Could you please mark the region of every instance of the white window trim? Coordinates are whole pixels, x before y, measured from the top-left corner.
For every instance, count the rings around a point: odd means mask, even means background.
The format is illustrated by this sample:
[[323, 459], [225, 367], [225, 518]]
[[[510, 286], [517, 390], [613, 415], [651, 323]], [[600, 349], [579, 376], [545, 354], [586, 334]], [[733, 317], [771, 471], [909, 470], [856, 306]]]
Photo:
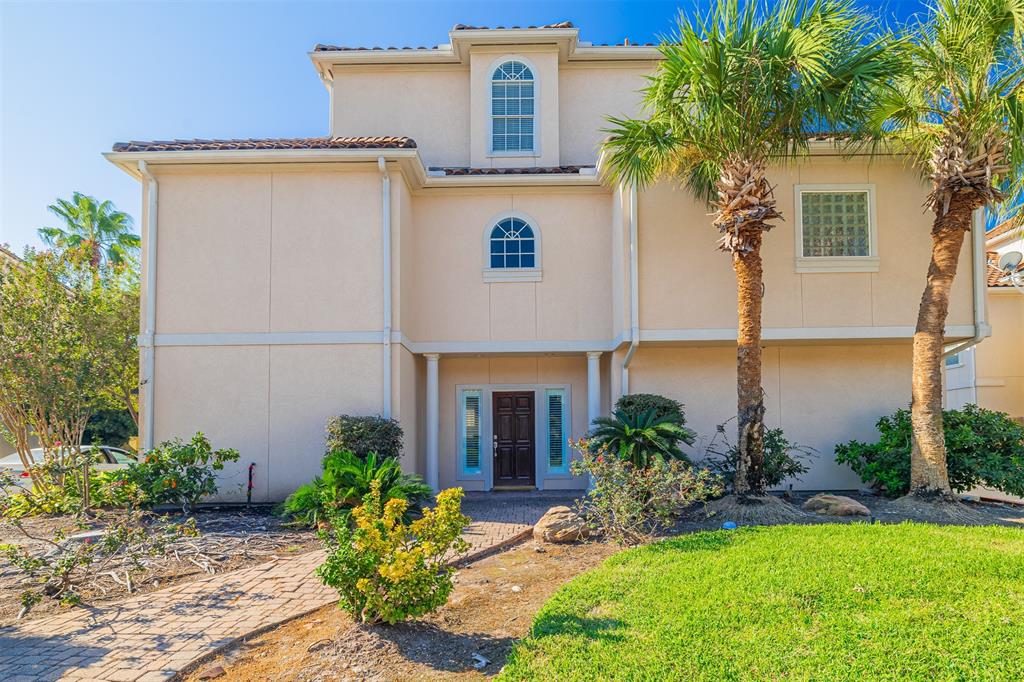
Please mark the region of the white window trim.
[[[795, 239], [795, 264], [797, 273], [878, 272], [880, 264], [877, 243], [877, 219], [875, 186], [872, 182], [864, 184], [799, 184], [794, 187], [794, 199], [796, 222], [794, 231]], [[803, 233], [802, 194], [806, 192], [866, 192], [868, 197], [868, 214], [869, 256], [834, 257], [808, 257], [803, 255]]]
[[[485, 399], [481, 389], [469, 387], [462, 387], [457, 392], [457, 406], [458, 420], [456, 429], [458, 438], [457, 463], [457, 480], [483, 480], [485, 464], [484, 430], [483, 417], [485, 410]], [[479, 471], [469, 471], [465, 466], [466, 445], [465, 420], [465, 400], [466, 394], [472, 392], [479, 394], [479, 406], [478, 423], [480, 446], [480, 464]]]
[[[540, 106], [540, 80], [537, 68], [533, 61], [522, 55], [513, 54], [502, 56], [492, 61], [486, 73], [487, 79], [487, 142], [486, 146], [488, 158], [532, 158], [541, 156], [539, 123], [540, 124], [539, 110]], [[495, 70], [503, 64], [512, 61], [518, 61], [524, 64], [530, 69], [533, 76], [534, 91], [533, 136], [533, 150], [495, 151], [493, 147], [493, 78]]]
[[[542, 281], [542, 241], [541, 232], [536, 220], [527, 214], [519, 211], [507, 211], [491, 217], [483, 232], [482, 246], [483, 254], [482, 271], [484, 283], [517, 282], [537, 282]], [[516, 218], [528, 224], [533, 231], [535, 248], [535, 268], [490, 268], [490, 235], [495, 226], [500, 222], [509, 218]]]
[[945, 358], [943, 364], [946, 370], [950, 370], [960, 368], [965, 365], [964, 358], [964, 353], [967, 351], [961, 351], [953, 355], [958, 360], [952, 364], [945, 364]]
[[[545, 480], [569, 480], [575, 478], [567, 466], [566, 472], [549, 471], [549, 451], [547, 439], [547, 429], [548, 409], [546, 395], [548, 390], [559, 389], [564, 391], [563, 418], [563, 435], [568, 440], [572, 433], [572, 384], [461, 384], [456, 386], [455, 396], [459, 403], [456, 413], [456, 431], [459, 435], [456, 466], [456, 481], [482, 481], [486, 490], [493, 489], [493, 393], [508, 391], [532, 391], [534, 395], [535, 421], [535, 476], [537, 489], [543, 491]], [[480, 428], [481, 432], [481, 473], [465, 473], [462, 468], [464, 440], [462, 400], [465, 391], [480, 390], [481, 398]], [[567, 463], [571, 465], [574, 453], [566, 444]]]

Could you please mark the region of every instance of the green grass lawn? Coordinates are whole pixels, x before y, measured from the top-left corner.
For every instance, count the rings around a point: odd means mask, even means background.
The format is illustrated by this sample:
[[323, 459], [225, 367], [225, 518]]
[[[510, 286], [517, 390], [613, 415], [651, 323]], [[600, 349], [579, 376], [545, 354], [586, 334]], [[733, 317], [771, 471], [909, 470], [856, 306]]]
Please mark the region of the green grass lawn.
[[515, 648], [502, 680], [1024, 680], [1024, 530], [999, 527], [980, 528], [857, 524], [772, 527], [701, 533], [623, 552], [563, 587], [538, 613], [530, 636]]

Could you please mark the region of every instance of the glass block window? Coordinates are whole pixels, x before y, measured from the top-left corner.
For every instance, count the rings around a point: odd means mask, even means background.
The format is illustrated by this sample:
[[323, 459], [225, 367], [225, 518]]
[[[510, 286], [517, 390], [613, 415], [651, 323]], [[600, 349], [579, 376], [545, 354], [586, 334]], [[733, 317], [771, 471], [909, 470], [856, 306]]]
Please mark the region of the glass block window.
[[569, 463], [565, 423], [568, 418], [565, 402], [565, 389], [549, 389], [546, 393], [548, 415], [547, 416], [548, 464], [548, 472], [564, 473], [568, 471]]
[[534, 232], [530, 225], [520, 218], [506, 218], [497, 223], [491, 231], [489, 242], [489, 266], [496, 269], [511, 268], [536, 268], [536, 241]]
[[801, 191], [802, 228], [802, 256], [807, 257], [870, 257], [869, 193], [865, 190], [850, 191]]
[[461, 442], [461, 467], [464, 474], [480, 474], [481, 467], [481, 390], [463, 390], [460, 408]]
[[491, 86], [492, 148], [493, 152], [506, 152], [533, 151], [534, 147], [535, 82], [532, 72], [525, 64], [517, 61], [509, 61], [501, 65], [493, 72]]

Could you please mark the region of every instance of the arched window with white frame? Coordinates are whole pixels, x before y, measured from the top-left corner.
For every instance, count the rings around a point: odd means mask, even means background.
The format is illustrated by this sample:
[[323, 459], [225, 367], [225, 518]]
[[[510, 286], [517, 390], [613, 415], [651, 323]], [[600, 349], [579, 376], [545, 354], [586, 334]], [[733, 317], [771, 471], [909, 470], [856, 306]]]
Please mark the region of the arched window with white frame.
[[514, 213], [506, 213], [495, 218], [484, 232], [484, 280], [488, 282], [541, 281], [541, 235], [532, 219], [524, 214]]
[[535, 78], [532, 69], [521, 61], [513, 59], [502, 63], [492, 72], [491, 87], [491, 151], [497, 154], [531, 152], [535, 151]]

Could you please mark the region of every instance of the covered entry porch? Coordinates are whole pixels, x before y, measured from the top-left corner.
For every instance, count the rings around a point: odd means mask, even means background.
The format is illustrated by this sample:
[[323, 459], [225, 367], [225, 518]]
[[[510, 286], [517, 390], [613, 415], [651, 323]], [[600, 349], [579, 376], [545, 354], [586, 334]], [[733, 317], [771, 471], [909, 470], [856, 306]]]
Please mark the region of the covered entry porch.
[[572, 476], [570, 440], [584, 436], [592, 420], [603, 413], [602, 406], [609, 404], [607, 375], [609, 355], [596, 350], [578, 353], [546, 354], [424, 354], [423, 471], [426, 481], [436, 490], [458, 485], [468, 491], [491, 491], [576, 490], [585, 488], [586, 480]]

